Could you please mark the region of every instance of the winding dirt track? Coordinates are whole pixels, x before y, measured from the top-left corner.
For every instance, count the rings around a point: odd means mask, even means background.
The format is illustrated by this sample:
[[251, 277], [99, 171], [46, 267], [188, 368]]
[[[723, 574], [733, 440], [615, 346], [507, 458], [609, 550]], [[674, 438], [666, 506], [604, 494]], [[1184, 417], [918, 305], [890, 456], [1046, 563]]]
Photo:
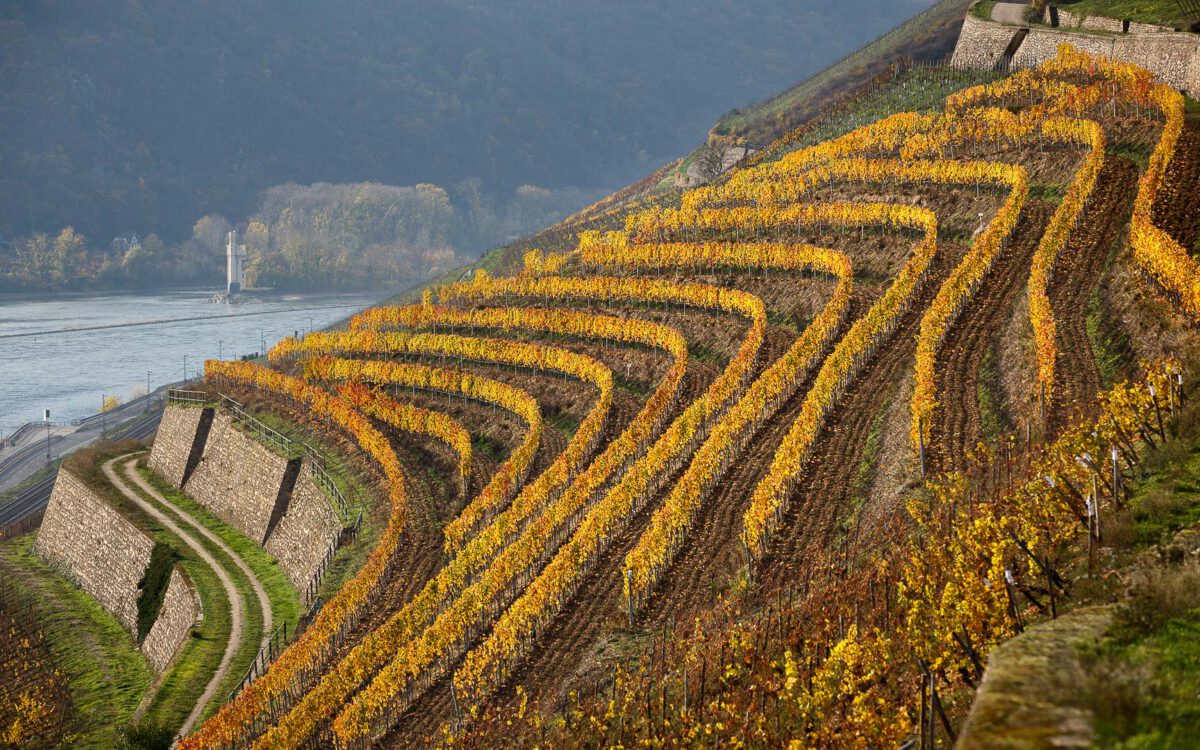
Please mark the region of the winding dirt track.
[[[127, 454], [110, 460], [102, 465], [102, 471], [110, 483], [121, 493], [190, 548], [202, 561], [212, 569], [220, 581], [230, 605], [230, 636], [218, 666], [205, 686], [203, 691], [178, 731], [178, 736], [185, 736], [191, 729], [205, 708], [215, 696], [221, 682], [225, 678], [245, 636], [246, 623], [242, 600], [230, 574], [224, 567], [205, 547], [164, 512], [144, 498], [125, 483], [113, 468], [115, 463], [129, 458], [134, 454]], [[272, 618], [269, 602], [256, 577], [249, 575], [262, 609], [265, 636], [269, 637]], [[191, 525], [198, 526], [188, 515], [164, 500], [164, 504], [170, 507]], [[127, 474], [133, 474], [134, 459], [125, 464]], [[231, 554], [233, 561], [241, 559]], [[226, 555], [231, 553], [226, 546]]]
[[1118, 157], [1108, 156], [1105, 162], [1093, 195], [1059, 258], [1050, 288], [1050, 299], [1056, 325], [1056, 385], [1049, 402], [1047, 417], [1050, 436], [1054, 435], [1093, 400], [1102, 387], [1101, 376], [1087, 331], [1087, 309], [1090, 296], [1101, 276], [1111, 249], [1123, 237], [1132, 209], [1132, 203], [1137, 187], [1138, 171], [1133, 163]]
[[1002, 252], [974, 295], [950, 330], [937, 356], [937, 405], [931, 425], [926, 472], [931, 475], [966, 468], [969, 454], [983, 437], [982, 414], [979, 398], [981, 367], [986, 351], [992, 347], [1002, 331], [1016, 299], [1027, 284], [1032, 257], [1054, 208], [1044, 201], [1030, 201], [1023, 212], [1012, 242], [1006, 251]]

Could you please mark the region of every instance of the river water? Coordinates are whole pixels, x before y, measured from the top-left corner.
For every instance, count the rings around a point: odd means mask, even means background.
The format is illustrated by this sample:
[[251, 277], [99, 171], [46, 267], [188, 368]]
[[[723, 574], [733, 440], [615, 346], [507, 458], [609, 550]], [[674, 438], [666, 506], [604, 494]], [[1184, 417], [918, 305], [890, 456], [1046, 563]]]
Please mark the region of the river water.
[[253, 298], [238, 304], [213, 304], [210, 292], [171, 291], [135, 294], [77, 295], [38, 299], [11, 299], [0, 295], [0, 436], [8, 434], [25, 422], [42, 420], [43, 409], [50, 408], [52, 422], [67, 422], [99, 412], [105, 395], [118, 395], [123, 401], [166, 383], [183, 379], [198, 376], [204, 359], [220, 356], [229, 359], [260, 351], [287, 335], [325, 327], [379, 301], [383, 294], [321, 295], [276, 295]]

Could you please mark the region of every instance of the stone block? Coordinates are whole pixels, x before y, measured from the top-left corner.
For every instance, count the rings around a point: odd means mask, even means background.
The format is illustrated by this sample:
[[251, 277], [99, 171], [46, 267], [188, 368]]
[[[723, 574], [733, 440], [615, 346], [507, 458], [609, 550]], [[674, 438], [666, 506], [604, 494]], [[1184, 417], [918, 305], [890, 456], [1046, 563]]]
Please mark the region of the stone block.
[[1124, 33], [1124, 22], [1121, 20], [1095, 15], [1089, 15], [1082, 22], [1082, 28], [1095, 31], [1101, 31], [1115, 33]]
[[169, 404], [164, 407], [162, 419], [156, 434], [148, 463], [149, 467], [177, 489], [181, 489], [200, 460], [214, 411], [210, 408]]
[[156, 672], [160, 673], [165, 670], [185, 642], [192, 627], [199, 618], [200, 610], [198, 598], [192, 586], [177, 567], [172, 572], [156, 621], [142, 643], [141, 650]]
[[333, 500], [318, 484], [313, 476], [311, 459], [306, 458], [303, 463], [287, 511], [266, 541], [265, 548], [279, 563], [296, 589], [302, 592], [307, 587], [330, 546], [337, 540], [343, 526], [332, 505]]
[[136, 634], [139, 584], [150, 561], [153, 541], [67, 470], [60, 470], [35, 543], [35, 551], [48, 564], [62, 572], [93, 597], [131, 633]]
[[300, 459], [288, 459], [267, 448], [239, 429], [227, 413], [219, 410], [214, 416], [199, 464], [184, 485], [185, 492], [202, 505], [261, 545], [284, 512], [299, 470]]
[[[1059, 8], [1060, 28], [1033, 27], [1016, 48], [1012, 62], [1013, 68], [1032, 67], [1054, 57], [1060, 44], [1069, 43], [1081, 50], [1137, 64], [1151, 72], [1158, 80], [1194, 96], [1200, 94], [1200, 36], [1186, 33], [1163, 31], [1152, 33], [1119, 34], [1114, 36], [1074, 33], [1063, 29], [1065, 12]], [[992, 69], [1015, 41], [1013, 28], [967, 15], [952, 60], [956, 66]]]

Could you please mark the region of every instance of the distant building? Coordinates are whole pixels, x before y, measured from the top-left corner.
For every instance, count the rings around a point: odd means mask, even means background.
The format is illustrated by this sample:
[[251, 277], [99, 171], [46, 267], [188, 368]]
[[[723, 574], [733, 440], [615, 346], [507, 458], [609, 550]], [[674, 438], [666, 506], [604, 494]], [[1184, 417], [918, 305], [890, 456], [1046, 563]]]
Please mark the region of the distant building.
[[246, 245], [237, 243], [237, 231], [230, 231], [227, 236], [227, 293], [233, 293], [238, 292], [245, 288]]
[[113, 239], [111, 245], [111, 249], [116, 253], [124, 253], [130, 250], [141, 248], [141, 242], [135, 232], [128, 237], [118, 236]]

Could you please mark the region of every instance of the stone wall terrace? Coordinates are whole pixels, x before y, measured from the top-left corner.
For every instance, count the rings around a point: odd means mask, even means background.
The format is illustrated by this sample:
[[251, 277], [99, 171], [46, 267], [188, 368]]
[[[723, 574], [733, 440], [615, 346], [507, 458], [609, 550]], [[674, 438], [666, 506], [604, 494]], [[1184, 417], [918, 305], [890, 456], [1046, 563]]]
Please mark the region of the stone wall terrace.
[[[136, 637], [140, 583], [150, 562], [154, 541], [68, 470], [60, 469], [34, 546], [35, 552], [49, 565], [58, 570], [98, 601], [132, 636]], [[140, 647], [154, 669], [160, 672], [168, 665], [199, 615], [199, 603], [194, 591], [177, 567], [172, 572], [158, 616]]]
[[[1012, 67], [1031, 67], [1054, 57], [1060, 44], [1069, 43], [1084, 51], [1133, 63], [1147, 69], [1160, 81], [1194, 96], [1200, 95], [1200, 35], [1157, 29], [1153, 32], [1133, 31], [1129, 33], [1078, 33], [1065, 30], [1064, 11], [1059, 9], [1059, 28], [1035, 26], [1027, 29], [1027, 35], [1016, 50], [1012, 60]], [[980, 19], [968, 14], [965, 19], [951, 64], [967, 67], [992, 69], [1001, 62], [1010, 44], [1023, 29]], [[1117, 32], [1123, 23], [1116, 21]]]
[[154, 542], [66, 469], [60, 470], [35, 543], [35, 551], [48, 564], [64, 573], [94, 598], [130, 632], [136, 633], [137, 617], [138, 585], [150, 561]]
[[181, 489], [198, 462], [213, 418], [212, 408], [174, 404], [168, 404], [164, 407], [162, 419], [158, 428], [148, 462], [149, 467], [177, 489]]
[[317, 570], [327, 550], [338, 538], [342, 529], [342, 523], [332, 505], [332, 500], [314, 479], [311, 458], [304, 458], [287, 511], [273, 531], [265, 544], [265, 549], [277, 559], [290, 580], [297, 590], [304, 591]]
[[166, 669], [183, 644], [192, 626], [197, 622], [201, 613], [197, 595], [189, 582], [176, 567], [172, 572], [157, 619], [141, 645], [141, 650], [156, 671], [160, 673]]
[[288, 459], [262, 445], [236, 427], [230, 415], [219, 409], [214, 417], [198, 466], [184, 485], [184, 492], [262, 546], [272, 528], [282, 515], [292, 491], [292, 485], [299, 471], [299, 459]]

